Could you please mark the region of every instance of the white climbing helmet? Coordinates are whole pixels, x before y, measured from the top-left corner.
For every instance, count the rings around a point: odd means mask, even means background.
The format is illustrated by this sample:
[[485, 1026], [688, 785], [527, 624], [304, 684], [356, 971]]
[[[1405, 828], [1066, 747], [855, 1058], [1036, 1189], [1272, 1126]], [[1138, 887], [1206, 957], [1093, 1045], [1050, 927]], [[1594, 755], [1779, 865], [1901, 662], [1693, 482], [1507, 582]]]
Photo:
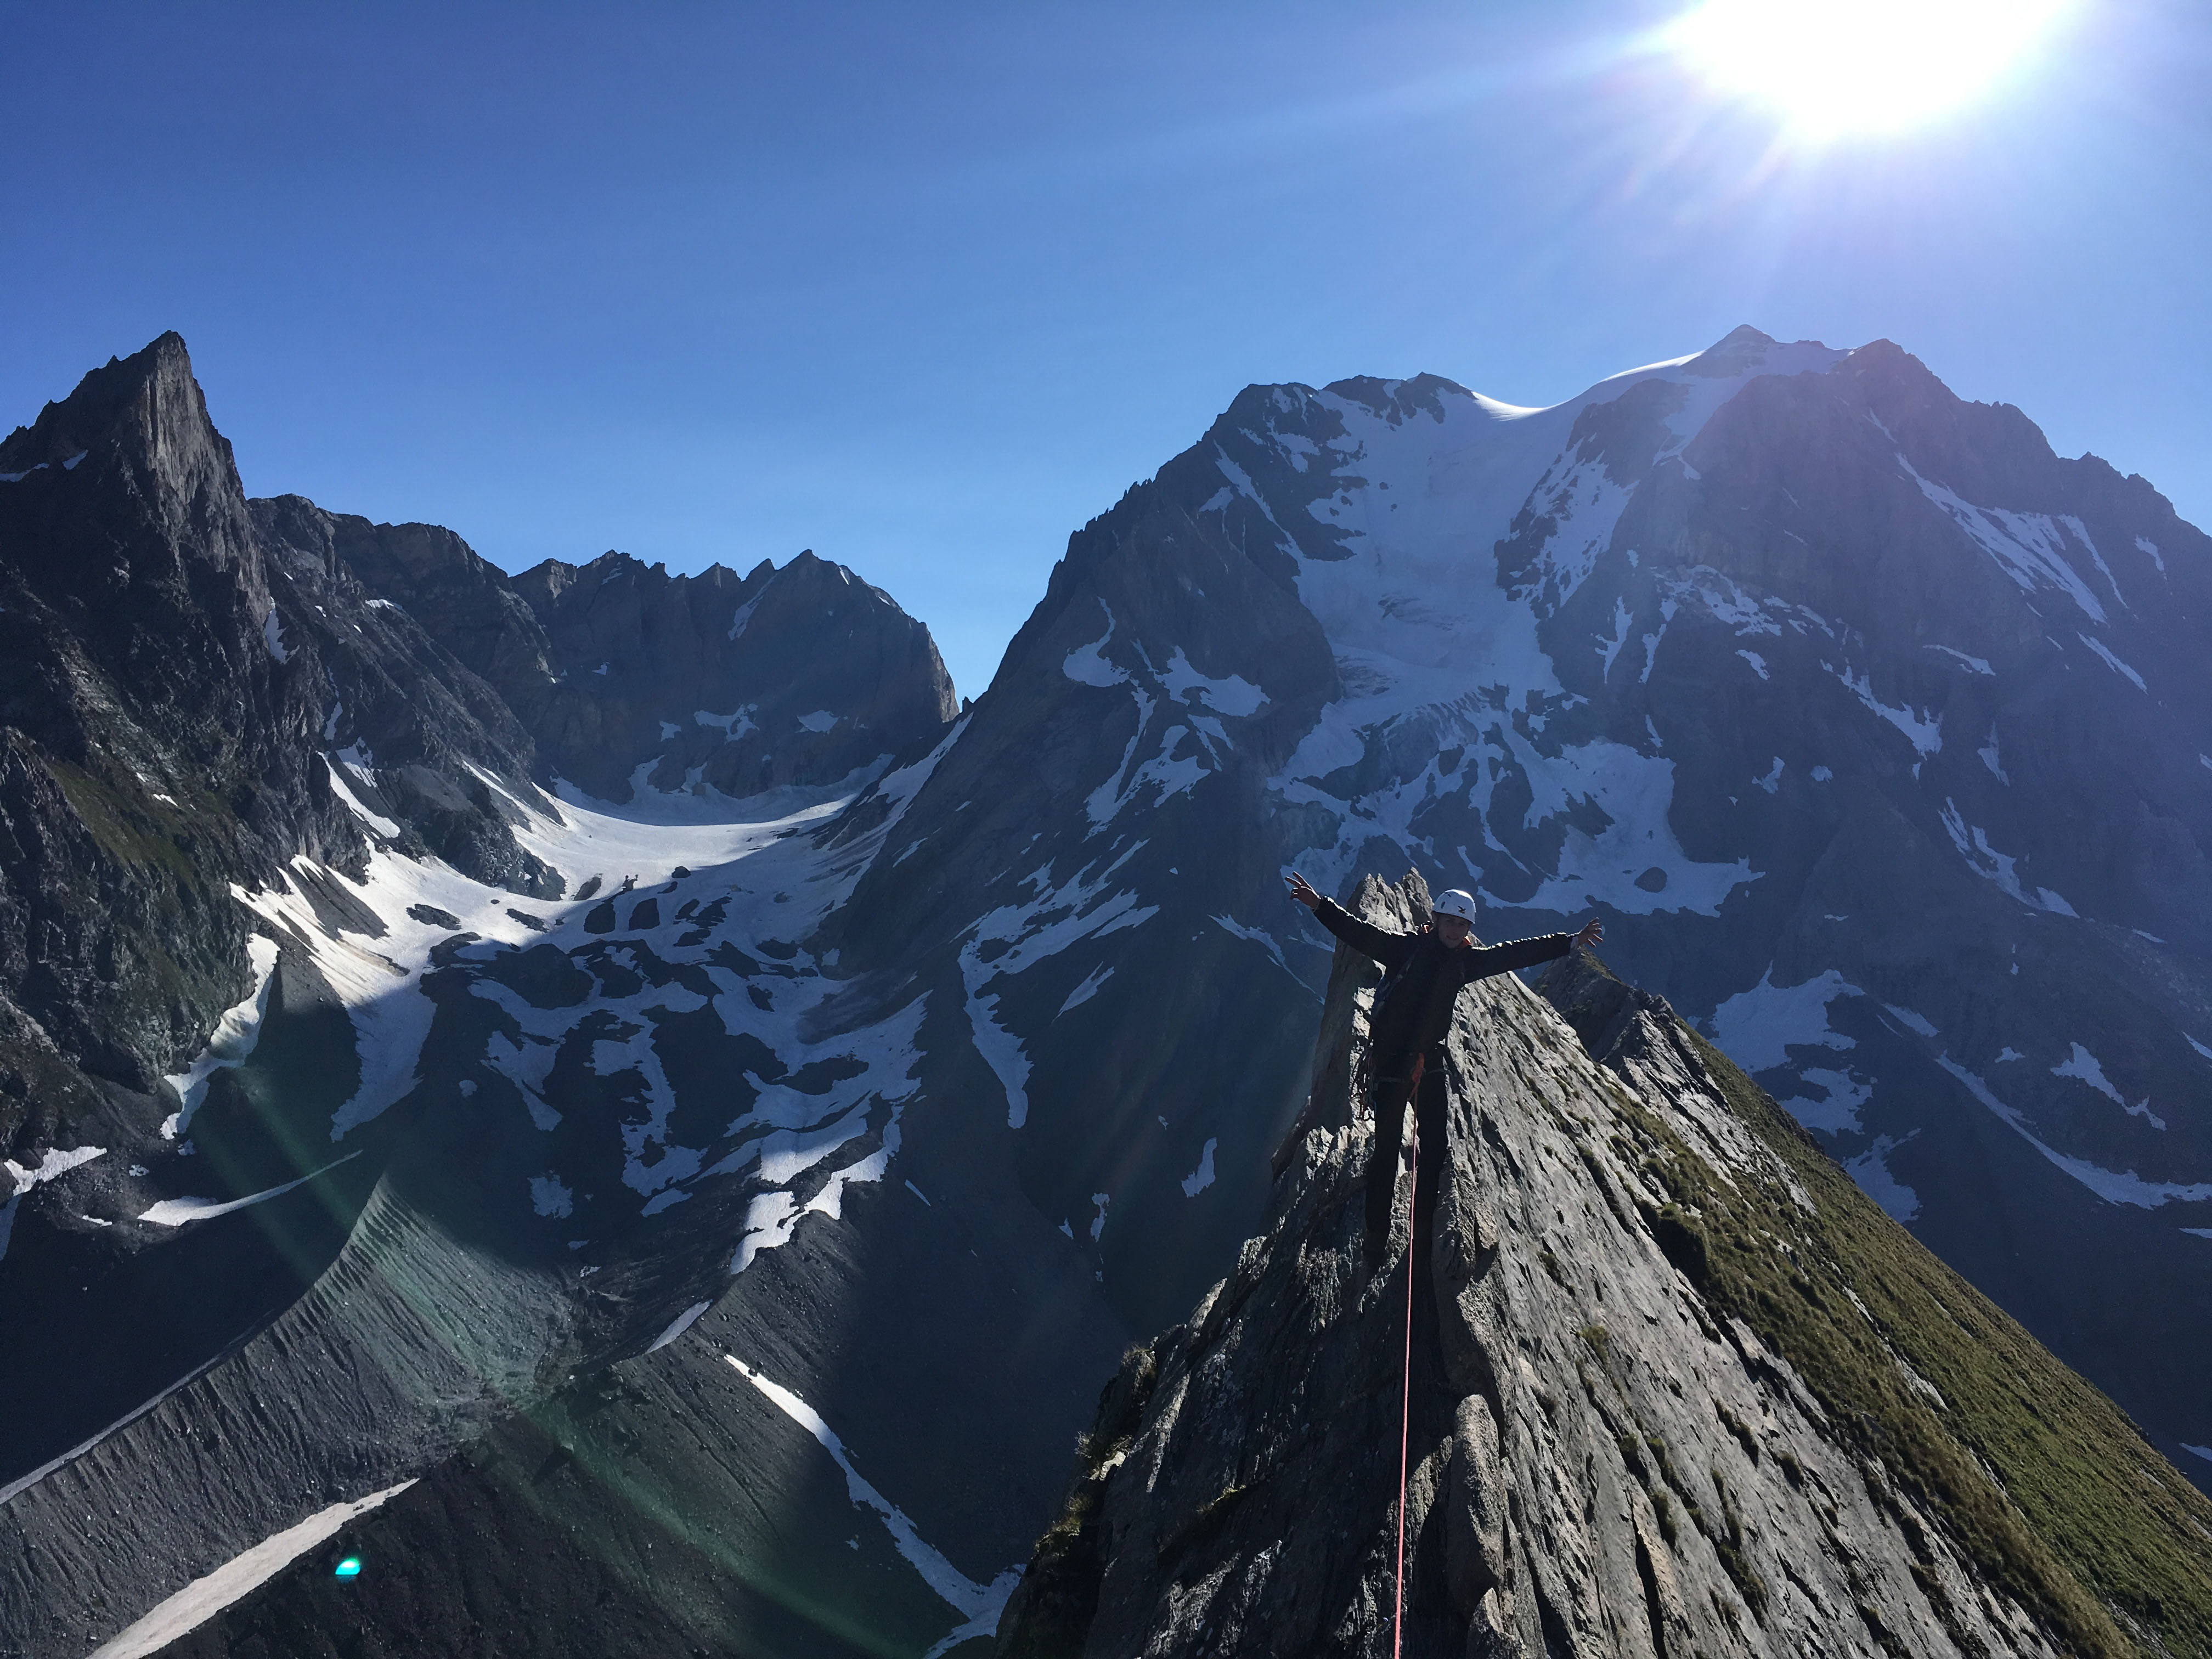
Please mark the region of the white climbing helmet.
[[1465, 890], [1448, 890], [1435, 897], [1432, 906], [1433, 914], [1459, 918], [1472, 923], [1477, 919], [1476, 903], [1473, 896]]

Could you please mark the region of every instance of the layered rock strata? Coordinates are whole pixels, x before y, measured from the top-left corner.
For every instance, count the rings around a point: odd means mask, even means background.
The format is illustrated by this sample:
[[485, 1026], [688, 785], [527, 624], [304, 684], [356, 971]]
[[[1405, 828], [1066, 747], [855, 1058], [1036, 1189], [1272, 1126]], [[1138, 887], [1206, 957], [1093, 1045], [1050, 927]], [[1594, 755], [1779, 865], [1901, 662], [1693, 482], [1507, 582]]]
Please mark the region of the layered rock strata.
[[[1349, 1087], [1364, 1038], [1370, 978], [1340, 954], [1316, 1063], [1316, 1124], [1290, 1151], [1265, 1227], [1182, 1323], [1131, 1352], [1103, 1395], [1061, 1522], [1042, 1540], [1000, 1627], [1001, 1656], [1391, 1652], [1407, 1273], [1413, 1273], [1404, 1652], [1418, 1656], [1955, 1655], [2203, 1651], [2212, 1635], [2212, 1505], [2164, 1466], [2120, 1414], [1887, 1220], [1661, 1001], [1621, 987], [1587, 957], [1559, 965], [1546, 988], [1567, 1018], [1510, 977], [1468, 994], [1448, 1044], [1451, 1143], [1431, 1254], [1407, 1261], [1402, 1182], [1397, 1255], [1373, 1276], [1361, 1265], [1361, 1181], [1373, 1148]], [[1358, 908], [1385, 926], [1413, 923], [1426, 897], [1415, 877], [1397, 890], [1368, 880]]]

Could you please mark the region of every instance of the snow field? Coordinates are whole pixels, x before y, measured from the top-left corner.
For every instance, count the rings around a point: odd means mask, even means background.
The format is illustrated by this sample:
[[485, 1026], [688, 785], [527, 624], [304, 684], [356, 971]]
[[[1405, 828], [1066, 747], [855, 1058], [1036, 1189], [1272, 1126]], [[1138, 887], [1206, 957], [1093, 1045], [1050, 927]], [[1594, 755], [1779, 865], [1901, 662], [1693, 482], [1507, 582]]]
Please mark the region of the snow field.
[[[1683, 387], [1683, 406], [1668, 419], [1674, 454], [1755, 374], [1822, 372], [1846, 355], [1803, 344], [1765, 349], [1729, 374], [1698, 374], [1686, 359], [1613, 378], [1569, 403], [1532, 411], [1457, 392], [1441, 393], [1442, 416], [1397, 420], [1327, 392], [1315, 397], [1345, 428], [1317, 459], [1270, 428], [1300, 471], [1328, 463], [1340, 488], [1300, 509], [1338, 531], [1350, 557], [1311, 560], [1286, 536], [1281, 549], [1297, 562], [1298, 594], [1331, 640], [1347, 696], [1331, 704], [1268, 787], [1286, 802], [1327, 810], [1340, 826], [1337, 845], [1300, 859], [1301, 872], [1329, 891], [1356, 867], [1370, 839], [1433, 853], [1413, 830], [1413, 816], [1446, 791], [1442, 775], [1409, 794], [1408, 781], [1354, 797], [1337, 794], [1323, 780], [1364, 759], [1373, 739], [1395, 721], [1419, 720], [1431, 727], [1431, 746], [1470, 750], [1450, 785], [1482, 818], [1489, 846], [1491, 798], [1507, 771], [1526, 781], [1535, 800], [1522, 828], [1535, 830], [1587, 799], [1612, 822], [1598, 836], [1569, 824], [1561, 852], [1534, 895], [1511, 906], [1565, 913], [1604, 902], [1627, 914], [1716, 913], [1730, 891], [1755, 878], [1747, 862], [1705, 866], [1689, 859], [1669, 825], [1674, 764], [1616, 743], [1568, 744], [1541, 734], [1548, 713], [1574, 706], [1538, 635], [1538, 623], [1573, 595], [1611, 544], [1630, 492], [1568, 444], [1580, 414], [1652, 379]], [[1668, 623], [1684, 603], [1697, 603], [1740, 633], [1780, 634], [1783, 624], [1717, 572], [1697, 571], [1663, 586], [1657, 630], [1644, 635], [1646, 678]], [[1525, 507], [1551, 526], [1518, 587], [1501, 586], [1493, 553]], [[1230, 491], [1254, 501], [1278, 526], [1291, 504], [1262, 501], [1249, 474], [1224, 454], [1217, 461]], [[1635, 627], [1634, 613], [1617, 599], [1611, 637], [1596, 644], [1607, 675]], [[1667, 878], [1656, 892], [1638, 882], [1655, 867]]]
[[[759, 1195], [732, 1271], [788, 1238], [801, 1214], [837, 1215], [847, 1183], [880, 1179], [897, 1144], [899, 1105], [913, 1092], [919, 1000], [860, 1030], [801, 1039], [836, 986], [802, 951], [776, 963], [779, 976], [752, 981], [706, 959], [724, 944], [757, 952], [759, 939], [805, 938], [846, 894], [959, 728], [927, 759], [881, 781], [896, 809], [876, 834], [823, 856], [802, 833], [834, 816], [846, 799], [811, 790], [732, 803], [710, 793], [668, 794], [643, 786], [628, 807], [592, 800], [564, 784], [550, 812], [479, 770], [509, 807], [518, 843], [562, 875], [572, 895], [596, 876], [592, 896], [537, 902], [468, 878], [435, 858], [407, 859], [387, 844], [399, 833], [344, 785], [348, 766], [374, 787], [373, 757], [339, 756], [332, 768], [342, 797], [373, 833], [366, 879], [359, 884], [302, 859], [270, 890], [233, 894], [272, 932], [304, 949], [352, 1018], [363, 1069], [358, 1091], [332, 1115], [333, 1141], [374, 1120], [412, 1090], [434, 1009], [421, 988], [434, 947], [473, 933], [453, 954], [457, 964], [484, 963], [500, 951], [544, 944], [632, 970], [640, 988], [627, 996], [595, 995], [584, 1008], [540, 1009], [487, 975], [469, 987], [503, 1017], [485, 1043], [483, 1063], [516, 1085], [535, 1130], [548, 1133], [562, 1121], [545, 1092], [573, 1028], [589, 1018], [593, 1036], [576, 1054], [586, 1071], [635, 1088], [642, 1112], [623, 1121], [622, 1183], [647, 1199], [648, 1214], [684, 1200], [697, 1181], [732, 1173], [783, 1188], [868, 1128], [872, 1101], [890, 1108], [876, 1152], [835, 1176], [802, 1207], [787, 1192]], [[761, 1099], [724, 1132], [745, 1144], [706, 1169], [706, 1148], [675, 1145], [667, 1127], [677, 1103], [656, 1043], [658, 1020], [711, 1006], [726, 1031], [761, 1039], [792, 1072], [828, 1056], [860, 1066], [817, 1096], [752, 1079]], [[185, 1103], [172, 1133], [181, 1130], [213, 1070], [244, 1058], [264, 1017], [277, 945], [255, 936], [256, 995], [229, 1012], [205, 1055], [174, 1080]], [[573, 1216], [581, 1172], [552, 1170], [529, 1181], [532, 1209], [550, 1223]], [[235, 1200], [167, 1200], [143, 1218], [169, 1226], [210, 1218], [289, 1191], [297, 1182]], [[651, 897], [660, 920], [607, 937], [586, 932], [583, 920], [608, 902], [629, 914]], [[337, 886], [374, 917], [374, 924], [318, 911], [310, 892]], [[706, 927], [675, 912], [702, 904], [717, 919]], [[455, 916], [459, 929], [423, 916]], [[691, 988], [703, 975], [712, 995]]]
[[88, 1659], [141, 1659], [156, 1653], [272, 1578], [293, 1561], [337, 1534], [343, 1527], [404, 1492], [416, 1482], [410, 1480], [359, 1499], [332, 1505], [251, 1548], [170, 1596], [90, 1654]]
[[908, 1516], [858, 1473], [841, 1438], [802, 1397], [726, 1352], [722, 1358], [777, 1409], [811, 1436], [834, 1462], [846, 1480], [848, 1497], [854, 1508], [872, 1510], [880, 1519], [897, 1551], [939, 1597], [963, 1617], [964, 1622], [952, 1630], [923, 1656], [930, 1659], [965, 1641], [994, 1633], [1006, 1600], [1022, 1574], [1019, 1563], [1000, 1573], [987, 1586], [969, 1579], [924, 1540]]

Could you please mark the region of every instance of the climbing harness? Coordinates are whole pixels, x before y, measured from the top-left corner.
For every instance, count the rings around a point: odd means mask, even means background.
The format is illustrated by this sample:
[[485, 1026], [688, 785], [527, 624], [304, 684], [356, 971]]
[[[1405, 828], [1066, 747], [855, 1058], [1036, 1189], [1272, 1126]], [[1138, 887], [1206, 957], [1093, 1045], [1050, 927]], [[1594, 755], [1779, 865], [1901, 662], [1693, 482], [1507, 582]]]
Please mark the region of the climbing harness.
[[[1415, 1110], [1413, 1133], [1412, 1190], [1409, 1195], [1408, 1237], [1406, 1255], [1407, 1292], [1401, 1397], [1401, 1468], [1397, 1505], [1397, 1534], [1394, 1618], [1393, 1659], [1401, 1659], [1402, 1639], [1405, 1514], [1408, 1479], [1408, 1453], [1410, 1430], [1410, 1387], [1415, 1239], [1412, 1208], [1417, 1203], [1419, 1163], [1419, 1116]], [[1413, 1074], [1413, 1096], [1417, 1097], [1426, 1056], [1416, 1056]]]

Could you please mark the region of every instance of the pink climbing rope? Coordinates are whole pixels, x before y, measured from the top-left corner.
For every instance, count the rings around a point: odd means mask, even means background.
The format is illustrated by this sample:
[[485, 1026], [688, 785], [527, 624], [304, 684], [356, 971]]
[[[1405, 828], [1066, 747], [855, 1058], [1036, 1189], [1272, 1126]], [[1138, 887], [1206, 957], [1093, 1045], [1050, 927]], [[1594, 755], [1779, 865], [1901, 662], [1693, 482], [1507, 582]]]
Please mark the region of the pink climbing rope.
[[1405, 1369], [1401, 1407], [1401, 1468], [1397, 1510], [1397, 1534], [1393, 1659], [1400, 1659], [1402, 1638], [1405, 1511], [1407, 1489], [1410, 1398], [1411, 1322], [1413, 1309], [1413, 1265], [1410, 1239], [1407, 1259], [1407, 1282]]
[[[1397, 1534], [1394, 1620], [1393, 1659], [1401, 1659], [1402, 1643], [1405, 1514], [1408, 1479], [1408, 1450], [1410, 1430], [1410, 1393], [1413, 1265], [1413, 1255], [1417, 1242], [1413, 1225], [1412, 1206], [1418, 1200], [1419, 1145], [1417, 1112], [1413, 1129], [1413, 1180], [1409, 1204], [1408, 1242], [1406, 1255], [1407, 1295], [1401, 1400], [1401, 1467], [1397, 1508]], [[1416, 1057], [1408, 1104], [1416, 1102], [1425, 1057]]]

